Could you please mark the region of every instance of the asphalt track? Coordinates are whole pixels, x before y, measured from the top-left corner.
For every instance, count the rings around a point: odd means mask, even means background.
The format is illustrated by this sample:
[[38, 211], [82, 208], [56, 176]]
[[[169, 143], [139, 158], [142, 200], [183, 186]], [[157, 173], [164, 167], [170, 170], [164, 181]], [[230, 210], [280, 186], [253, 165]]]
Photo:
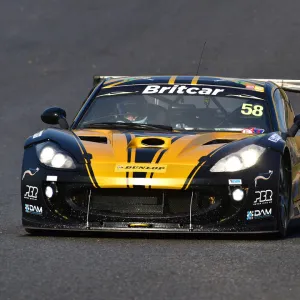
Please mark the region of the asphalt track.
[[[207, 75], [282, 78], [300, 79], [300, 34], [300, 1], [259, 0], [245, 1], [204, 0], [186, 1], [164, 0], [97, 1], [1, 0], [0, 5], [0, 161], [1, 165], [0, 180], [0, 299], [45, 299], [220, 299], [299, 299], [300, 289], [300, 227], [294, 226], [286, 240], [227, 239], [207, 237], [192, 239], [164, 238], [143, 236], [86, 236], [34, 237], [26, 235], [21, 226], [20, 183], [20, 171], [23, 142], [28, 136], [44, 127], [39, 116], [47, 106], [56, 105], [66, 108], [70, 121], [91, 87], [93, 74], [137, 75], [142, 74], [195, 74], [203, 42], [207, 41], [200, 73]], [[294, 96], [294, 108], [300, 113], [300, 98]]]

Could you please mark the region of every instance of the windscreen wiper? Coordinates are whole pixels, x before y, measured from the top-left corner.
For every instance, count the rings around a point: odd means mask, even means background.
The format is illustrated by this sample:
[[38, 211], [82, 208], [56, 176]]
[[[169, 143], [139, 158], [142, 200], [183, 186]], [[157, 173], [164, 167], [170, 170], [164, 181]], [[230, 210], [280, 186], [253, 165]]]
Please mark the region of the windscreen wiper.
[[141, 130], [158, 130], [169, 131], [173, 131], [173, 128], [170, 126], [158, 124], [145, 124], [133, 123], [113, 122], [104, 122], [102, 123], [93, 123], [87, 124], [82, 128], [105, 128], [120, 129], [118, 128]]

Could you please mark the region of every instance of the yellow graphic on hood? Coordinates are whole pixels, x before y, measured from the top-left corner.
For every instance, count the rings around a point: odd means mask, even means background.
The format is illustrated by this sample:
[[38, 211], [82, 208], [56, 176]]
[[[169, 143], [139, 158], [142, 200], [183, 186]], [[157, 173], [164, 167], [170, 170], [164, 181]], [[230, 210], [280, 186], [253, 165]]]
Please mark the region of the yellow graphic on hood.
[[[238, 140], [246, 137], [241, 133], [225, 133], [219, 132], [192, 134], [168, 133], [162, 136], [156, 136], [155, 133], [149, 134], [132, 134], [114, 130], [85, 129], [74, 131], [77, 136], [106, 137], [107, 142], [101, 142], [89, 141], [85, 138], [81, 140], [86, 152], [92, 155], [90, 162], [94, 181], [98, 184], [100, 188], [132, 188], [136, 186], [142, 186], [146, 188], [159, 189], [187, 189], [198, 171], [203, 167], [203, 161], [199, 162], [201, 157], [208, 156], [210, 157], [222, 147], [226, 145], [222, 143], [210, 143], [214, 140]], [[155, 147], [143, 146], [143, 139], [160, 139], [164, 141], [164, 147]]]

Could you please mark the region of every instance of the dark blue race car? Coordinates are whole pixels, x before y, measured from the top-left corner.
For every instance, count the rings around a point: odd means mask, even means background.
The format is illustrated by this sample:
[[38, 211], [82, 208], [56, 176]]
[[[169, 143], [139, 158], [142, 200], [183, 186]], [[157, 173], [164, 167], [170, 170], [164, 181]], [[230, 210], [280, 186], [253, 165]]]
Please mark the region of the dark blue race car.
[[299, 186], [300, 174], [300, 137], [296, 135], [300, 125], [300, 115], [295, 116], [290, 102], [284, 90], [298, 91], [298, 82], [192, 76], [160, 76], [118, 77], [94, 76], [94, 86], [71, 125], [66, 122], [66, 113], [62, 108], [51, 107], [40, 116], [45, 123], [60, 126], [48, 128], [29, 137], [25, 143], [21, 186], [22, 220], [25, 229], [30, 233], [39, 233], [45, 230], [68, 230], [140, 232], [171, 232], [194, 233], [208, 232], [245, 233], [277, 233], [284, 238], [290, 220], [299, 216], [300, 202]]

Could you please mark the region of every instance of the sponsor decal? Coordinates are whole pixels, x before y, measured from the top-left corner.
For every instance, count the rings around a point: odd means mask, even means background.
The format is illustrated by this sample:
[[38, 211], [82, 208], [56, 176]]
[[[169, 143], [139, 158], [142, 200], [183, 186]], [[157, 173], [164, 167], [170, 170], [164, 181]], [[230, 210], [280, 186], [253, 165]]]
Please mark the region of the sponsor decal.
[[263, 129], [257, 128], [251, 127], [253, 128], [247, 128], [242, 130], [242, 133], [251, 134], [260, 134], [264, 133], [265, 130]]
[[246, 83], [246, 88], [249, 89], [254, 90], [255, 89], [255, 85], [247, 84]]
[[254, 88], [254, 90], [260, 92], [264, 92], [264, 87], [258, 86], [256, 85]]
[[242, 180], [240, 179], [229, 179], [228, 181], [229, 185], [241, 185], [242, 184]]
[[255, 188], [257, 185], [257, 181], [260, 180], [269, 180], [271, 176], [273, 173], [272, 169], [271, 171], [270, 169], [268, 173], [263, 173], [259, 174], [256, 178], [255, 176], [254, 183], [255, 181]]
[[213, 88], [189, 86], [181, 85], [162, 86], [158, 85], [148, 85], [141, 94], [175, 94], [202, 95], [216, 95], [221, 92], [224, 92], [224, 89]]
[[39, 132], [38, 132], [33, 135], [33, 139], [34, 139], [41, 136], [44, 130], [43, 130]]
[[57, 182], [58, 177], [57, 176], [53, 176], [49, 175], [51, 176], [48, 175], [46, 178], [46, 181]]
[[257, 197], [253, 204], [254, 205], [267, 204], [271, 204], [272, 202], [273, 191], [271, 190], [263, 190], [261, 191], [255, 191], [255, 193]]
[[264, 92], [264, 87], [259, 86], [249, 82], [244, 81], [240, 81], [240, 80], [236, 82], [245, 86], [245, 88], [253, 90], [260, 92]]
[[247, 220], [261, 219], [266, 218], [272, 215], [272, 208], [268, 209], [257, 210], [247, 211]]
[[42, 207], [26, 204], [25, 205], [25, 212], [30, 214], [41, 215], [42, 215], [43, 209]]
[[126, 163], [128, 164], [117, 164], [115, 168], [115, 172], [146, 172], [161, 173], [165, 173], [167, 168], [167, 166], [166, 165], [148, 164], [130, 163]]
[[39, 170], [39, 168], [35, 168], [37, 169], [31, 169], [27, 170], [23, 173], [22, 180], [24, 179], [27, 174], [31, 176], [34, 176]]
[[38, 190], [38, 188], [34, 186], [26, 185], [27, 189], [28, 189], [26, 193], [24, 195], [24, 199], [33, 200], [37, 200]]
[[281, 137], [277, 134], [272, 134], [268, 139], [268, 140], [273, 142], [276, 143], [280, 140], [281, 140]]

